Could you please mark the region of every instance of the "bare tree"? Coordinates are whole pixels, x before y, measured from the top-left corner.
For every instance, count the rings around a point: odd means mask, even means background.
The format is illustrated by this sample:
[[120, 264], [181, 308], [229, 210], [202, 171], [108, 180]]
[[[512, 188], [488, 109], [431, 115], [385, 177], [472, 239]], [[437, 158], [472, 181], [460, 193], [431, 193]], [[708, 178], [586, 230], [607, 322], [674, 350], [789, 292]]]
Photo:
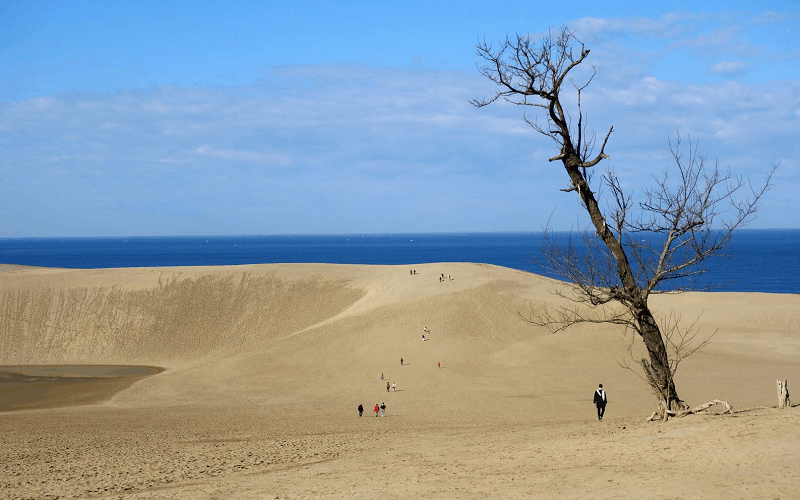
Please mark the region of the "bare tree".
[[[554, 140], [560, 152], [547, 161], [560, 161], [569, 177], [569, 185], [561, 191], [576, 193], [591, 222], [594, 231], [584, 233], [585, 251], [580, 252], [571, 242], [564, 247], [551, 239], [544, 251], [550, 267], [573, 285], [567, 295], [575, 305], [553, 311], [537, 312], [531, 320], [555, 332], [581, 322], [617, 324], [633, 330], [644, 342], [648, 356], [640, 361], [647, 380], [659, 399], [664, 415], [683, 411], [688, 408], [678, 396], [673, 379], [679, 361], [705, 343], [693, 347], [694, 325], [682, 330], [678, 321], [665, 321], [664, 335], [648, 304], [650, 294], [696, 289], [698, 277], [709, 270], [713, 258], [721, 256], [736, 230], [753, 218], [768, 187], [775, 167], [768, 173], [764, 186], [756, 188], [727, 171], [721, 171], [716, 161], [711, 166], [690, 140], [687, 155], [679, 135], [669, 146], [676, 167], [654, 176], [655, 185], [645, 190], [642, 201], [635, 202], [613, 170], [607, 170], [598, 182], [598, 194], [592, 188], [594, 167], [610, 158], [605, 151], [614, 127], [609, 128], [596, 154], [596, 137], [588, 132], [581, 106], [581, 96], [596, 74], [594, 66], [578, 84], [570, 73], [585, 61], [590, 52], [566, 26], [555, 37], [550, 34], [538, 42], [527, 36], [508, 37], [496, 48], [484, 41], [476, 46], [476, 52], [485, 62], [478, 70], [497, 86], [492, 97], [470, 101], [479, 108], [501, 100], [517, 105], [544, 108], [544, 123], [526, 116], [525, 121], [536, 131]], [[606, 213], [601, 209], [598, 199], [602, 188], [606, 189]], [[565, 108], [561, 93], [569, 96], [571, 108]]]

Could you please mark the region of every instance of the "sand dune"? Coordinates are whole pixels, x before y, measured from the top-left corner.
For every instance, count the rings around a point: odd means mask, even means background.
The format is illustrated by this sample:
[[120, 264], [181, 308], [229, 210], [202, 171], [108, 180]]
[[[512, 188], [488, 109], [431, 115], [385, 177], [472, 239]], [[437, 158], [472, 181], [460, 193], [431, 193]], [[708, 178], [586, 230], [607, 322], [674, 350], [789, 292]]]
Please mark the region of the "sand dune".
[[[618, 366], [632, 338], [611, 326], [582, 326], [554, 335], [524, 321], [519, 313], [555, 305], [558, 282], [519, 271], [482, 264], [444, 263], [413, 266], [273, 265], [144, 269], [68, 270], [0, 266], [0, 365], [77, 364], [119, 364], [163, 367], [163, 373], [139, 380], [97, 404], [1, 414], [0, 490], [15, 498], [114, 496], [128, 498], [356, 498], [360, 497], [515, 498], [712, 498], [793, 497], [800, 464], [798, 409], [776, 410], [775, 379], [800, 380], [800, 295], [698, 293], [656, 297], [658, 311], [678, 310], [689, 320], [700, 314], [701, 333], [719, 330], [708, 347], [682, 363], [677, 380], [680, 395], [691, 405], [720, 397], [739, 409], [765, 406], [729, 417], [697, 416], [667, 423], [644, 423], [655, 404], [641, 379]], [[590, 396], [599, 381], [607, 387], [611, 401], [605, 422], [596, 422]], [[387, 418], [371, 417], [371, 407], [386, 401]], [[357, 418], [357, 404], [367, 407], [367, 417]], [[397, 384], [397, 392], [386, 393], [386, 381]]]

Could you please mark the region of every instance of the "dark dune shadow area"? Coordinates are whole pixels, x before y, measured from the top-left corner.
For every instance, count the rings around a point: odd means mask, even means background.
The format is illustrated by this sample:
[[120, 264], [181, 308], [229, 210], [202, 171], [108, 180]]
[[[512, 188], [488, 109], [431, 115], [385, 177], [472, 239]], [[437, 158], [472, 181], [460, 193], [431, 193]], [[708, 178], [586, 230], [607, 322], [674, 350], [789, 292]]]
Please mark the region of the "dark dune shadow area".
[[162, 368], [146, 366], [78, 365], [49, 365], [47, 366], [0, 366], [0, 412], [34, 409], [42, 409], [94, 404], [108, 400], [116, 393], [129, 387], [135, 382], [149, 376], [162, 372]]

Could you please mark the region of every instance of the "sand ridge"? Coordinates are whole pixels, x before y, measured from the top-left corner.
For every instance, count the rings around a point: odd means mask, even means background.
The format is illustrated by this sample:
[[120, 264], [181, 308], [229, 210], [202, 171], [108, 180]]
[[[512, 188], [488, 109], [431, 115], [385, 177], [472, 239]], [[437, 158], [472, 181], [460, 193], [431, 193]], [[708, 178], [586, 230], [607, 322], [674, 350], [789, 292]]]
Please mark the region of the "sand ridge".
[[[692, 405], [714, 398], [728, 399], [735, 408], [768, 407], [728, 417], [698, 416], [664, 424], [643, 423], [655, 404], [641, 381], [618, 365], [631, 339], [615, 327], [582, 326], [554, 335], [521, 319], [519, 312], [560, 304], [552, 292], [559, 283], [529, 273], [482, 264], [442, 263], [411, 266], [364, 266], [297, 264], [186, 268], [55, 270], [0, 267], [0, 364], [138, 364], [163, 367], [165, 372], [140, 380], [102, 404], [1, 414], [0, 490], [12, 492], [11, 498], [86, 497], [157, 498], [338, 498], [418, 496], [424, 498], [586, 498], [593, 491], [594, 498], [714, 498], [788, 497], [800, 467], [798, 409], [775, 410], [775, 378], [799, 380], [797, 324], [800, 319], [800, 296], [749, 294], [687, 294], [655, 298], [657, 311], [680, 310], [686, 317], [700, 313], [704, 331], [719, 330], [708, 348], [683, 362], [677, 380], [679, 393]], [[597, 423], [591, 403], [592, 390], [602, 380], [611, 398], [605, 422]], [[387, 417], [357, 416], [358, 403], [369, 409], [381, 401], [387, 404]], [[386, 392], [386, 382], [397, 384], [397, 391]]]

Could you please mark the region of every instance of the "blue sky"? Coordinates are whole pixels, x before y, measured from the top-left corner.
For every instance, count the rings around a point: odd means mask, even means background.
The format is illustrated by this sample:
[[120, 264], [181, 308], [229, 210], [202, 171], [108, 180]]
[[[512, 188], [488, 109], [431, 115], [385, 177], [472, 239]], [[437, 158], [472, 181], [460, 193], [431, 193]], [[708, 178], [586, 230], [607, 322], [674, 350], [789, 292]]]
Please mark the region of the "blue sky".
[[467, 100], [491, 94], [491, 84], [477, 73], [476, 41], [496, 41], [516, 32], [538, 36], [567, 23], [592, 52], [588, 60], [598, 71], [583, 100], [591, 128], [599, 135], [614, 125], [605, 166], [613, 168], [635, 196], [652, 183], [652, 176], [670, 166], [669, 141], [677, 132], [699, 142], [699, 149], [733, 172], [759, 182], [773, 163], [781, 164], [756, 220], [749, 227], [800, 227], [799, 181], [800, 87], [799, 5], [795, 2], [673, 2], [665, 6], [617, 2], [573, 2], [550, 6], [510, 0], [496, 7], [487, 2], [364, 1], [360, 2], [0, 2], [0, 235], [86, 236], [539, 231], [549, 218], [557, 230], [586, 225], [574, 194], [559, 191], [568, 182], [562, 168], [546, 160], [555, 154], [555, 145], [525, 125], [521, 108], [500, 104], [477, 110]]

